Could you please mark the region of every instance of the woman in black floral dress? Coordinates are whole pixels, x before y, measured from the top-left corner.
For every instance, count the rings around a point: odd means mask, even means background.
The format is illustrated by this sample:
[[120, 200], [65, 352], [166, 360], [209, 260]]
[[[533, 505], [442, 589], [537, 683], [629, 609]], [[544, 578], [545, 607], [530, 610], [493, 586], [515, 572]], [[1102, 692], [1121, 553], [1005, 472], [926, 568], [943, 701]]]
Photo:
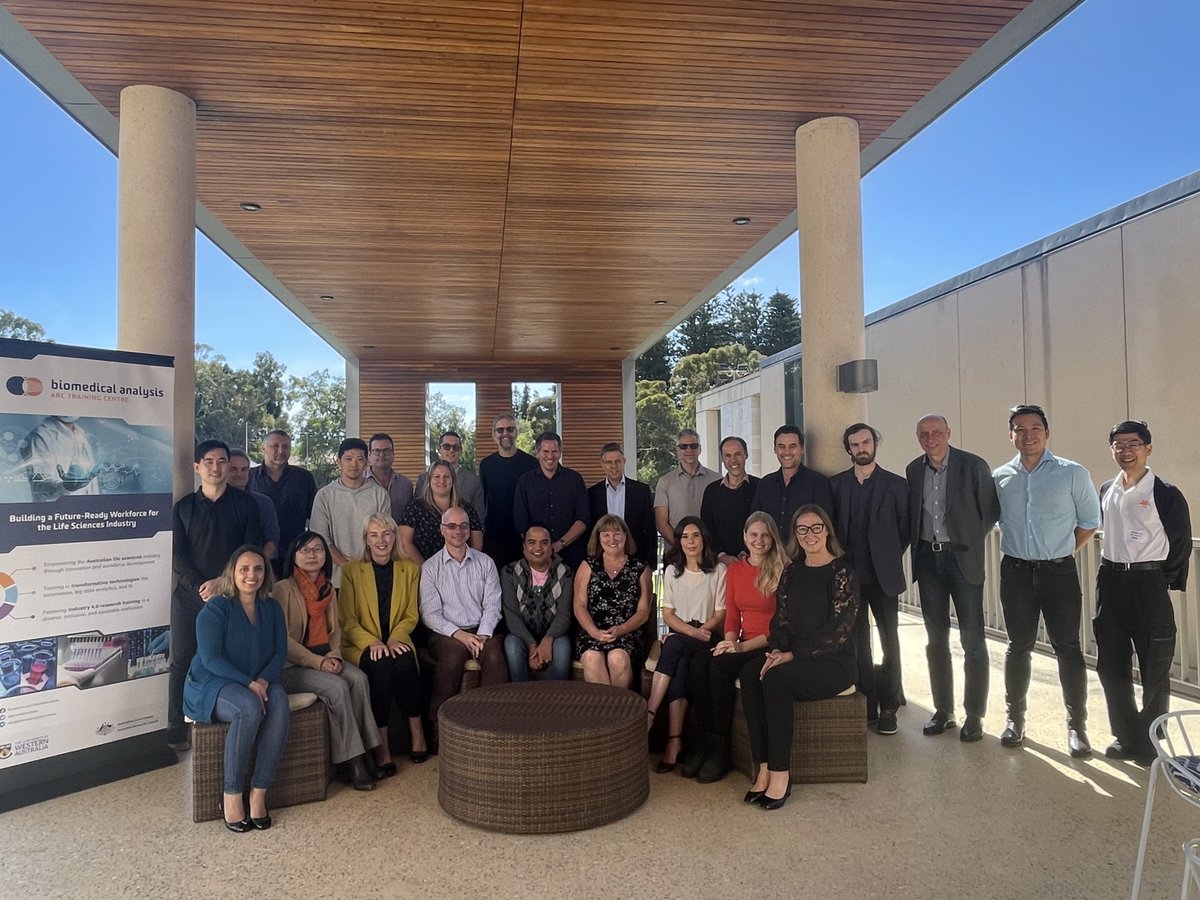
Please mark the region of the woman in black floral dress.
[[650, 573], [645, 563], [633, 556], [636, 549], [627, 525], [621, 517], [607, 514], [596, 523], [588, 544], [588, 556], [577, 571], [574, 584], [574, 609], [580, 628], [576, 644], [576, 653], [582, 664], [586, 681], [628, 688], [633, 687], [633, 660], [641, 650], [642, 642], [641, 628], [649, 616]]

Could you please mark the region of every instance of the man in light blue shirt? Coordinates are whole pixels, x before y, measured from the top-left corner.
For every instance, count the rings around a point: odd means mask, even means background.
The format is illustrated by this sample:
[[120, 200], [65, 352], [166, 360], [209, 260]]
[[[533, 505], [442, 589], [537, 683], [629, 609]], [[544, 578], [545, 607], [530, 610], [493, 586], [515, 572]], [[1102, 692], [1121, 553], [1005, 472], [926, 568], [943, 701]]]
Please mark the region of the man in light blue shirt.
[[1092, 751], [1086, 732], [1086, 669], [1079, 640], [1083, 598], [1073, 555], [1090, 540], [1100, 522], [1100, 503], [1088, 470], [1071, 460], [1057, 457], [1046, 448], [1050, 433], [1046, 414], [1040, 406], [1022, 404], [1010, 410], [1009, 435], [1019, 455], [993, 471], [1001, 511], [999, 523], [1002, 530], [1001, 599], [1009, 641], [1005, 663], [1005, 680], [1008, 721], [1000, 742], [1007, 748], [1023, 744], [1032, 652], [1040, 616], [1045, 619], [1046, 629], [1058, 662], [1060, 682], [1068, 715], [1068, 747], [1072, 757], [1087, 757]]

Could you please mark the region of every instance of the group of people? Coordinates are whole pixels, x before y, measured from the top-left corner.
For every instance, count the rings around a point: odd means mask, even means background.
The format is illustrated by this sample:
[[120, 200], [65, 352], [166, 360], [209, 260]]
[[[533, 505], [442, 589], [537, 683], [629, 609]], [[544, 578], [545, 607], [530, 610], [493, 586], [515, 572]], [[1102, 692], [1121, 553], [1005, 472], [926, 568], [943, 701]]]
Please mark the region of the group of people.
[[[715, 782], [731, 771], [730, 733], [738, 678], [757, 771], [746, 801], [777, 810], [789, 796], [793, 701], [824, 699], [858, 687], [879, 734], [895, 734], [903, 694], [898, 635], [898, 596], [906, 587], [902, 555], [909, 552], [923, 610], [934, 712], [922, 732], [934, 736], [958, 727], [949, 641], [952, 602], [966, 659], [961, 741], [982, 740], [989, 670], [982, 609], [985, 537], [998, 522], [1002, 532], [1001, 597], [1009, 638], [1005, 667], [1007, 721], [1000, 743], [1013, 748], [1023, 743], [1031, 650], [1042, 617], [1059, 663], [1071, 755], [1087, 756], [1086, 672], [1078, 639], [1082, 602], [1074, 555], [1105, 521], [1097, 616], [1098, 668], [1115, 737], [1107, 756], [1144, 761], [1151, 757], [1147, 724], [1167, 708], [1175, 626], [1168, 590], [1184, 587], [1191, 547], [1190, 520], [1183, 494], [1150, 471], [1151, 436], [1146, 423], [1122, 421], [1108, 435], [1119, 474], [1097, 492], [1083, 467], [1048, 451], [1049, 421], [1040, 406], [1020, 405], [1007, 420], [1016, 457], [993, 471], [982, 458], [950, 445], [950, 425], [941, 414], [921, 417], [915, 434], [922, 451], [901, 476], [876, 464], [881, 434], [861, 421], [844, 429], [848, 468], [829, 479], [804, 465], [804, 433], [785, 425], [773, 435], [779, 469], [758, 479], [746, 473], [747, 443], [732, 435], [719, 445], [724, 477], [701, 465], [698, 433], [686, 428], [676, 437], [677, 463], [654, 488], [625, 476], [625, 454], [616, 442], [600, 448], [605, 478], [591, 487], [560, 462], [562, 439], [551, 431], [538, 436], [533, 456], [516, 449], [516, 419], [507, 413], [492, 421], [497, 451], [480, 462], [478, 475], [458, 465], [463, 440], [452, 431], [438, 437], [439, 459], [414, 483], [393, 469], [394, 447], [388, 434], [344, 441], [338, 450], [339, 479], [318, 490], [309, 472], [291, 465], [288, 435], [272, 431], [245, 490], [232, 489], [230, 448], [211, 440], [196, 447], [199, 489], [176, 503], [172, 610], [170, 740], [178, 750], [188, 746], [183, 711], [197, 722], [230, 721], [222, 812], [232, 831], [269, 827], [264, 797], [286, 737], [288, 691], [313, 691], [330, 710], [333, 761], [361, 791], [396, 771], [387, 730], [393, 705], [407, 717], [412, 760], [424, 761], [437, 737], [423, 726], [458, 689], [467, 660], [478, 661], [482, 683], [566, 678], [576, 658], [587, 680], [633, 688], [653, 639], [651, 574], [663, 539], [662, 644], [650, 690], [647, 728], [666, 702], [669, 740], [658, 770]], [[1144, 702], [1135, 704], [1131, 663], [1138, 654]], [[259, 744], [245, 809], [243, 794], [255, 739]], [[881, 665], [874, 665], [871, 618], [882, 643]], [[682, 746], [689, 706], [696, 738]]]

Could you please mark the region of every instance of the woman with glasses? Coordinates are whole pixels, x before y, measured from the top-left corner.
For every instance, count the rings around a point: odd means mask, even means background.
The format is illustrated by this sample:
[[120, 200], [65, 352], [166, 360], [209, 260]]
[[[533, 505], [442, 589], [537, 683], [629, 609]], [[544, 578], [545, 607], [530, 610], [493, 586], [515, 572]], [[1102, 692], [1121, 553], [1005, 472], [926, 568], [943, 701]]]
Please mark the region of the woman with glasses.
[[303, 531], [287, 549], [282, 560], [283, 580], [274, 588], [273, 595], [283, 609], [287, 628], [287, 662], [279, 678], [289, 693], [313, 692], [327, 708], [330, 730], [331, 760], [356, 790], [369, 791], [384, 774], [368, 751], [379, 746], [380, 735], [371, 714], [369, 683], [365, 674], [356, 666], [342, 659], [342, 638], [332, 584], [332, 562], [325, 539], [315, 531]]
[[[188, 669], [183, 698], [184, 712], [194, 721], [209, 724], [215, 721], [231, 723], [225, 741], [221, 808], [226, 828], [237, 833], [270, 828], [272, 821], [266, 807], [266, 794], [275, 776], [287, 736], [289, 717], [288, 696], [279, 678], [286, 656], [287, 637], [282, 609], [269, 595], [272, 581], [270, 565], [260, 548], [245, 544], [233, 553], [218, 580], [217, 595], [205, 603], [196, 620], [197, 651]], [[249, 813], [242, 799], [249, 773]]]
[[790, 761], [793, 737], [795, 700], [814, 701], [836, 696], [856, 682], [857, 668], [853, 637], [858, 604], [855, 582], [825, 510], [810, 503], [799, 508], [793, 516], [788, 551], [793, 560], [781, 577], [763, 663], [753, 660], [740, 670], [742, 697], [756, 773], [752, 787], [744, 801], [759, 804], [767, 811], [780, 809], [790, 795]]
[[447, 461], [438, 461], [431, 465], [419, 493], [406, 506], [399, 527], [399, 541], [403, 555], [420, 565], [440, 551], [445, 544], [441, 531], [441, 516], [448, 509], [457, 505], [467, 513], [470, 526], [469, 546], [480, 551], [483, 545], [483, 523], [474, 507], [462, 500], [457, 489], [454, 469]]
[[642, 627], [648, 618], [650, 605], [650, 574], [645, 562], [633, 556], [636, 548], [625, 522], [621, 517], [609, 514], [602, 517], [594, 526], [587, 548], [587, 558], [580, 565], [574, 580], [574, 610], [579, 627], [575, 651], [583, 666], [586, 681], [633, 689], [634, 683], [633, 660], [638, 657], [642, 648]]
[[379, 736], [376, 759], [384, 774], [391, 778], [397, 771], [389, 747], [388, 722], [392, 704], [397, 703], [408, 719], [411, 738], [411, 758], [414, 763], [424, 762], [428, 756], [421, 718], [424, 700], [412, 634], [419, 617], [419, 565], [400, 556], [396, 535], [397, 525], [388, 515], [374, 515], [368, 518], [364, 528], [365, 549], [362, 557], [345, 568], [338, 600], [339, 616], [346, 658], [363, 670], [369, 682], [371, 706]]
[[[720, 780], [732, 770], [731, 730], [736, 694], [736, 682], [743, 667], [749, 663], [760, 668], [766, 654], [769, 627], [776, 608], [776, 590], [788, 560], [781, 537], [772, 516], [759, 510], [749, 515], [744, 526], [742, 539], [748, 555], [729, 565], [726, 578], [726, 596], [723, 638], [713, 650], [713, 660], [709, 675], [711, 694], [710, 733], [706, 735], [704, 759], [696, 774], [700, 783], [712, 783]], [[698, 718], [703, 718], [703, 714], [698, 700]], [[687, 760], [683, 775], [688, 776]]]

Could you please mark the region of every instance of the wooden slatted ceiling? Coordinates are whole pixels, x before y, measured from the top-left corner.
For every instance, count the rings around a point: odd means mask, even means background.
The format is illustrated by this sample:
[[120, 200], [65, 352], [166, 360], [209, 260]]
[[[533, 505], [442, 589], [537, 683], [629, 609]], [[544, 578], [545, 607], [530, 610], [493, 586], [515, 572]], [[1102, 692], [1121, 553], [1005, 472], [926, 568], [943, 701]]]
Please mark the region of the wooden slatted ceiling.
[[[859, 120], [865, 147], [1026, 5], [1029, 0], [854, 0], [847, 2], [568, 0], [452, 2], [185, 0], [0, 0], [115, 115], [121, 87], [144, 82], [180, 90], [198, 101], [198, 196], [258, 258], [347, 345], [366, 358], [618, 358], [625, 355], [796, 207], [793, 130], [813, 117], [840, 113]], [[243, 199], [263, 204], [262, 213], [241, 213]], [[754, 218], [747, 228], [730, 225], [737, 214]]]

